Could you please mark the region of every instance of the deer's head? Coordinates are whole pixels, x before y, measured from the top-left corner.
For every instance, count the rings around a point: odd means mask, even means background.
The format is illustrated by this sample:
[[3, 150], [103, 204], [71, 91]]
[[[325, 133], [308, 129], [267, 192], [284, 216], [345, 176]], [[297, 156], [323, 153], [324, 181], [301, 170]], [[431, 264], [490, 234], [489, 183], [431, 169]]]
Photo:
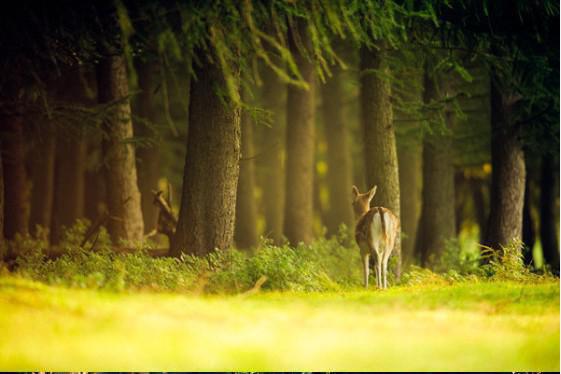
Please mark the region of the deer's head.
[[356, 219], [359, 218], [367, 212], [368, 212], [370, 208], [370, 204], [377, 190], [377, 186], [373, 186], [371, 190], [363, 194], [360, 193], [357, 187], [353, 185], [352, 187], [353, 201], [352, 203]]

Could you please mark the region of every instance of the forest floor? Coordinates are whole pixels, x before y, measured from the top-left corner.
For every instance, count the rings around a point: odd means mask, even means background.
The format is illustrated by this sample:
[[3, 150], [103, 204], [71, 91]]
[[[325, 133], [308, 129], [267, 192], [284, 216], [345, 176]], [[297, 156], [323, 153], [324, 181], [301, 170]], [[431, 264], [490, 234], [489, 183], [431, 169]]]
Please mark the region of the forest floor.
[[0, 281], [0, 370], [83, 370], [102, 371], [129, 370], [154, 371], [205, 370], [272, 371], [348, 371], [370, 370], [429, 371], [560, 371], [559, 282], [549, 282], [532, 285], [508, 282], [475, 282], [441, 286], [402, 286], [383, 291], [363, 290], [323, 293], [257, 293], [252, 295], [212, 296], [145, 293], [114, 293], [53, 287], [9, 276], [1, 276]]

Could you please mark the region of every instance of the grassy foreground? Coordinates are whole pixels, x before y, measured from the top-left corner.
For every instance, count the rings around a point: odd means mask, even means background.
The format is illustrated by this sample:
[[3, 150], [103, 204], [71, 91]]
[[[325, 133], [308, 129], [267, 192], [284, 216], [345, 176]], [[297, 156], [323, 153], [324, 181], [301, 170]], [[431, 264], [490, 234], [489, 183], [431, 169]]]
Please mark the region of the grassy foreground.
[[165, 371], [192, 370], [285, 371], [388, 370], [537, 371], [559, 371], [559, 282], [552, 282], [529, 285], [506, 282], [460, 283], [448, 286], [418, 286], [398, 287], [385, 291], [364, 290], [324, 293], [262, 293], [234, 296], [208, 296], [144, 293], [117, 293], [59, 288], [8, 276], [1, 276], [0, 284], [0, 369], [4, 371], [42, 369], [55, 371], [68, 370], [116, 371], [120, 370]]

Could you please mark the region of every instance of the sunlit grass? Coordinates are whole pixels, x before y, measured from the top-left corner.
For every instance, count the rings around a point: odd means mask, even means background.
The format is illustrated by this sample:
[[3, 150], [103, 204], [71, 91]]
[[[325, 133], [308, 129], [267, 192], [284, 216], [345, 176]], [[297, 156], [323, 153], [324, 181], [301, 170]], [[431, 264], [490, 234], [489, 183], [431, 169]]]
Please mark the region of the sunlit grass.
[[460, 283], [452, 286], [434, 286], [398, 287], [385, 291], [363, 290], [323, 293], [262, 293], [249, 296], [207, 296], [147, 293], [121, 294], [51, 287], [5, 275], [0, 281], [0, 370], [90, 370], [94, 371], [123, 370], [179, 370], [300, 371], [371, 370], [554, 371], [559, 371], [559, 283], [551, 282], [532, 285], [503, 282]]

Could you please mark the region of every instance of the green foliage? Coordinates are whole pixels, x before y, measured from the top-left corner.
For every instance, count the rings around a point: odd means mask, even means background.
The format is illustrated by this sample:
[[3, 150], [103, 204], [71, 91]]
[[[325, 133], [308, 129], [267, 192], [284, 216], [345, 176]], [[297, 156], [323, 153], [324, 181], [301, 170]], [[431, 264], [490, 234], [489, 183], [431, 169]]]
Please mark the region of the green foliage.
[[342, 228], [338, 237], [331, 239], [321, 239], [310, 245], [301, 245], [294, 249], [287, 245], [275, 246], [265, 240], [255, 254], [236, 250], [216, 251], [203, 258], [185, 255], [180, 258], [153, 258], [148, 254], [149, 244], [137, 244], [138, 251], [133, 253], [117, 253], [111, 249], [111, 243], [105, 228], [83, 248], [79, 246], [90, 223], [85, 220], [79, 220], [72, 227], [64, 229], [60, 249], [63, 253], [59, 258], [49, 259], [46, 255], [47, 241], [19, 237], [11, 245], [20, 255], [17, 259], [17, 274], [46, 283], [78, 288], [104, 289], [113, 291], [138, 290], [220, 293], [241, 293], [254, 289], [304, 291], [324, 291], [360, 285], [360, 271], [358, 249], [344, 247], [340, 244], [348, 240], [347, 228]]
[[[46, 283], [76, 288], [102, 289], [117, 292], [138, 290], [222, 294], [237, 294], [262, 290], [273, 291], [330, 291], [360, 287], [362, 280], [359, 251], [350, 239], [350, 231], [342, 224], [337, 236], [329, 239], [320, 238], [308, 245], [301, 244], [295, 248], [286, 245], [276, 246], [265, 239], [253, 253], [237, 250], [215, 251], [204, 257], [184, 255], [180, 258], [163, 257], [154, 259], [149, 253], [150, 243], [128, 243], [128, 247], [139, 248], [135, 253], [118, 253], [113, 250], [109, 237], [104, 228], [82, 248], [80, 244], [89, 225], [88, 220], [78, 220], [72, 227], [64, 228], [60, 248], [63, 254], [56, 258], [49, 258], [46, 253], [48, 245], [44, 235], [38, 235], [39, 239], [19, 236], [9, 244], [9, 251], [20, 254], [16, 260], [16, 274]], [[452, 240], [447, 243], [446, 248], [438, 259], [433, 261], [433, 271], [413, 266], [402, 277], [400, 285], [444, 285], [458, 282], [491, 280], [495, 281], [540, 282], [551, 278], [550, 274], [538, 275], [530, 272], [523, 264], [519, 242], [513, 242], [498, 252], [483, 251], [483, 257], [488, 258], [488, 263], [481, 265], [480, 253], [463, 250], [460, 241]], [[390, 284], [397, 284], [390, 273]], [[38, 233], [45, 231], [39, 227]]]

